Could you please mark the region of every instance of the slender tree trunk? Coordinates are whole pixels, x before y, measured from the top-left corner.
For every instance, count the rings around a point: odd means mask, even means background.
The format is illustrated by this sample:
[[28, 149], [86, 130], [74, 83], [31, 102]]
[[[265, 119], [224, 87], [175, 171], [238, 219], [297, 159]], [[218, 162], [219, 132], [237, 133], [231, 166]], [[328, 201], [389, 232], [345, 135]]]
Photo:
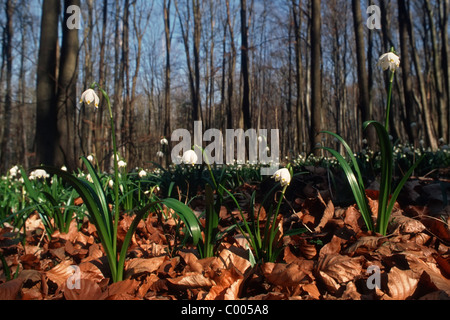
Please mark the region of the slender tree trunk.
[[233, 113], [232, 109], [233, 105], [234, 79], [234, 72], [236, 64], [236, 53], [237, 53], [235, 44], [234, 39], [234, 31], [231, 20], [231, 16], [230, 9], [229, 0], [226, 0], [227, 10], [227, 20], [230, 37], [231, 55], [229, 59], [228, 69], [227, 86], [227, 128], [233, 128]]
[[[311, 141], [311, 148], [315, 148], [317, 144], [321, 143], [320, 131], [322, 130], [322, 91], [321, 68], [322, 63], [321, 46], [321, 0], [312, 0], [312, 17], [311, 40], [311, 77], [312, 91], [311, 96], [312, 118], [312, 123], [310, 139]], [[316, 149], [315, 153], [319, 155], [320, 151]]]
[[304, 126], [304, 116], [302, 100], [303, 98], [302, 64], [301, 39], [300, 35], [301, 29], [301, 11], [300, 13], [301, 0], [298, 4], [296, 0], [292, 0], [292, 6], [294, 26], [295, 44], [295, 71], [296, 87], [296, 97], [297, 95], [295, 110], [296, 108], [297, 132], [297, 147], [299, 152], [306, 151], [303, 147], [305, 140], [302, 129]]
[[241, 0], [241, 8], [240, 12], [241, 22], [241, 74], [243, 83], [242, 102], [242, 111], [243, 119], [241, 124], [245, 131], [251, 127], [250, 108], [250, 91], [249, 68], [249, 60], [248, 51], [249, 47], [248, 42], [247, 10], [247, 0]]
[[12, 80], [13, 54], [12, 56], [13, 44], [12, 42], [14, 29], [13, 28], [13, 21], [14, 5], [12, 0], [7, 0], [5, 4], [6, 24], [5, 29], [4, 47], [6, 52], [5, 56], [6, 60], [6, 84], [5, 105], [4, 132], [2, 136], [1, 147], [0, 163], [8, 167], [11, 164], [9, 163], [14, 157], [14, 152], [12, 143], [13, 135], [12, 133], [13, 129], [12, 90]]
[[412, 27], [410, 13], [408, 13], [408, 18], [407, 22], [409, 39], [410, 39], [410, 47], [412, 50], [412, 54], [414, 66], [417, 75], [420, 98], [421, 115], [422, 115], [424, 123], [426, 135], [425, 135], [428, 143], [432, 150], [437, 150], [438, 146], [437, 144], [436, 133], [433, 123], [432, 114], [428, 100], [426, 86], [419, 55], [416, 48], [415, 36]]
[[[359, 108], [361, 111], [362, 121], [367, 121], [372, 119], [372, 111], [370, 107], [369, 85], [366, 64], [365, 46], [363, 26], [362, 16], [361, 11], [360, 0], [352, 0], [352, 6], [356, 44], [357, 68], [358, 79], [359, 95]], [[376, 141], [375, 132], [372, 127], [367, 130], [367, 137], [368, 143], [372, 150], [374, 149]]]
[[[171, 129], [171, 120], [170, 122], [171, 114], [171, 103], [170, 99], [171, 81], [170, 73], [171, 71], [171, 63], [170, 59], [171, 47], [170, 21], [170, 12], [171, 0], [164, 0], [164, 17], [166, 52], [165, 77], [164, 98], [165, 107], [164, 108], [165, 112], [164, 119], [165, 120], [164, 135], [167, 139], [170, 135]], [[166, 165], [168, 165], [169, 158], [169, 154], [170, 153], [166, 152]]]
[[411, 124], [418, 121], [415, 118], [415, 103], [413, 95], [412, 80], [411, 63], [409, 55], [408, 36], [408, 28], [409, 18], [405, 0], [398, 0], [399, 24], [400, 43], [402, 67], [403, 92], [405, 101], [407, 123], [405, 123], [405, 129], [409, 137], [409, 141], [415, 144], [417, 141], [417, 131], [412, 129]]
[[42, 7], [41, 29], [39, 53], [37, 68], [37, 86], [36, 90], [37, 108], [36, 141], [36, 148], [38, 164], [55, 165], [54, 157], [58, 139], [57, 118], [56, 89], [57, 46], [58, 36], [58, 27], [60, 8], [60, 0], [44, 0]]
[[[68, 169], [73, 170], [77, 167], [78, 162], [77, 160], [78, 156], [76, 152], [79, 142], [76, 138], [76, 105], [78, 101], [76, 89], [78, 72], [78, 54], [79, 50], [78, 41], [78, 29], [70, 29], [64, 26], [63, 33], [59, 71], [57, 99], [58, 119], [59, 144], [55, 160], [57, 166], [66, 165]], [[67, 8], [72, 5], [80, 6], [80, 0], [66, 0], [64, 8], [64, 24], [71, 15], [71, 13], [67, 13]]]
[[[105, 106], [106, 107], [104, 98], [100, 100], [100, 105], [95, 114], [96, 116], [96, 125], [94, 133], [95, 137], [95, 149], [94, 151], [98, 160], [103, 159], [106, 150], [105, 146], [105, 142], [108, 139], [105, 137], [104, 120], [103, 122]], [[98, 82], [101, 87], [106, 89], [105, 58], [106, 36], [106, 32], [108, 24], [108, 0], [103, 0], [102, 17], [102, 29], [100, 41], [100, 47], [99, 70], [99, 77]], [[100, 165], [103, 170], [105, 170], [105, 167], [101, 161]]]
[[438, 43], [435, 23], [434, 21], [432, 4], [431, 4], [430, 0], [425, 0], [425, 10], [427, 14], [430, 24], [431, 43], [433, 59], [432, 58], [434, 73], [433, 71], [436, 94], [437, 104], [437, 109], [439, 117], [439, 136], [443, 138], [449, 135], [448, 116], [448, 105], [446, 105], [443, 87], [443, 83], [441, 66], [441, 61], [438, 48]]

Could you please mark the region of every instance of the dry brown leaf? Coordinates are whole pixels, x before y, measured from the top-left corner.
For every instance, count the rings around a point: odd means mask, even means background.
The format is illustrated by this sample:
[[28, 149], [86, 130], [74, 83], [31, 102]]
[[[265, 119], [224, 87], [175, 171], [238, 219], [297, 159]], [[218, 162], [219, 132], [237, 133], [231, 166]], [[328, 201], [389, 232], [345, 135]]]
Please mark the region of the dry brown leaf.
[[329, 254], [319, 258], [317, 270], [321, 271], [329, 276], [335, 280], [339, 284], [341, 284], [353, 280], [356, 276], [361, 275], [362, 267], [362, 261], [361, 257], [352, 258], [338, 254]]
[[1, 284], [0, 285], [0, 300], [15, 300], [19, 298], [19, 293], [22, 287], [22, 285], [24, 281], [24, 279], [17, 278], [6, 282]]
[[279, 285], [284, 287], [295, 286], [300, 284], [309, 278], [309, 271], [305, 270], [300, 266], [294, 263], [289, 264], [275, 263], [264, 263], [261, 268], [265, 277], [266, 277], [267, 281], [275, 285]]
[[344, 241], [345, 243], [345, 240], [340, 237], [336, 236], [338, 235], [333, 235], [333, 237], [330, 242], [326, 244], [320, 249], [319, 256], [322, 257], [327, 255], [339, 253], [341, 250], [341, 246]]
[[430, 278], [431, 282], [434, 284], [437, 289], [444, 291], [450, 296], [450, 280], [444, 277], [441, 272], [438, 268], [433, 262], [433, 264], [427, 263], [423, 261], [416, 256], [412, 255], [407, 255], [406, 258], [412, 270], [416, 271], [417, 273], [426, 272]]
[[319, 223], [315, 228], [314, 231], [317, 232], [321, 231], [326, 224], [327, 224], [329, 220], [333, 218], [335, 211], [334, 205], [330, 199], [328, 202], [329, 203], [325, 203], [319, 191], [318, 196], [318, 198], [322, 203], [325, 207], [322, 218], [321, 219]]
[[390, 298], [397, 300], [404, 300], [409, 297], [412, 296], [417, 287], [419, 280], [419, 276], [411, 270], [401, 270], [396, 267], [393, 267], [388, 274], [388, 285], [387, 283]]
[[242, 275], [251, 267], [251, 263], [249, 261], [246, 257], [248, 256], [248, 252], [242, 248], [230, 247], [229, 249], [225, 249], [220, 252], [218, 259], [220, 261], [223, 263], [223, 268], [225, 269], [236, 268]]
[[412, 233], [416, 234], [422, 232], [426, 227], [419, 221], [418, 220], [407, 217], [399, 213], [397, 213], [392, 215], [391, 220], [392, 225], [396, 230], [397, 228], [403, 233]]
[[343, 253], [347, 254], [351, 254], [356, 252], [359, 248], [363, 247], [370, 251], [374, 250], [379, 247], [379, 243], [382, 239], [378, 236], [363, 236], [356, 240], [356, 242], [351, 245], [344, 250]]
[[186, 289], [191, 288], [213, 287], [216, 283], [212, 280], [208, 278], [201, 274], [191, 272], [179, 277], [171, 279], [167, 279], [170, 283], [178, 287]]
[[60, 287], [66, 282], [68, 278], [74, 274], [74, 269], [70, 260], [65, 260], [50, 270], [45, 273], [47, 278], [53, 282], [57, 284], [58, 287]]
[[129, 260], [126, 264], [125, 271], [125, 278], [129, 278], [134, 274], [147, 273], [151, 273], [157, 271], [163, 263], [167, 260], [167, 256], [162, 256], [160, 257], [156, 257], [148, 259], [141, 258], [137, 258]]
[[308, 283], [310, 284], [306, 284], [302, 285], [302, 289], [306, 292], [307, 292], [310, 297], [314, 299], [319, 300], [321, 296], [320, 292], [315, 283]]
[[203, 266], [198, 262], [198, 258], [191, 252], [184, 252], [180, 251], [179, 254], [183, 259], [187, 265], [188, 269], [185, 271], [188, 271], [200, 273], [203, 271]]
[[357, 290], [356, 286], [355, 286], [354, 282], [349, 282], [346, 286], [346, 288], [342, 295], [342, 299], [351, 300], [361, 300], [361, 295]]
[[232, 268], [228, 270], [223, 270], [218, 276], [214, 278], [216, 284], [211, 288], [207, 294], [204, 299], [207, 300], [234, 300], [238, 298], [239, 289], [244, 277], [236, 270]]
[[127, 279], [129, 280], [125, 280], [113, 283], [114, 284], [109, 285], [103, 293], [101, 299], [111, 299], [109, 298], [113, 296], [128, 295], [133, 295], [137, 289], [139, 285], [139, 282], [135, 280]]
[[71, 289], [66, 286], [64, 288], [64, 296], [66, 300], [98, 300], [102, 298], [102, 292], [100, 286], [95, 282], [91, 280], [87, 279], [81, 279], [79, 285], [79, 289], [75, 288]]
[[362, 217], [361, 214], [355, 206], [355, 205], [346, 208], [344, 214], [344, 222], [349, 226], [357, 233], [361, 230], [361, 221]]

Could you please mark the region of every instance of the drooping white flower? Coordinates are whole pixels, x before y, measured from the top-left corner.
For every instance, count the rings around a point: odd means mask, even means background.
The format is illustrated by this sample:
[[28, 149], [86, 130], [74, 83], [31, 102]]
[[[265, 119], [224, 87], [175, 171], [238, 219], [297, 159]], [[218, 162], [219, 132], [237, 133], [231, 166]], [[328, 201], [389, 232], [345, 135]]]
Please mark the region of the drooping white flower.
[[160, 140], [160, 144], [163, 145], [168, 145], [168, 140], [165, 138], [163, 138]]
[[400, 67], [400, 57], [396, 55], [396, 54], [392, 52], [389, 52], [384, 54], [379, 58], [379, 60], [377, 64], [379, 67], [380, 65], [384, 72], [385, 71], [389, 69], [391, 70], [389, 71], [394, 71]]
[[99, 104], [99, 98], [98, 96], [93, 89], [88, 89], [82, 94], [81, 98], [80, 103], [84, 103], [83, 102], [89, 105], [92, 103], [94, 103], [95, 108], [98, 108]]
[[196, 152], [192, 150], [189, 150], [184, 153], [182, 158], [182, 162], [186, 164], [191, 164], [193, 165], [197, 162], [198, 158]]
[[280, 181], [281, 186], [285, 186], [290, 184], [291, 179], [291, 175], [289, 170], [287, 168], [278, 169], [272, 177], [273, 178], [275, 178], [275, 181]]
[[139, 173], [139, 175], [138, 173], [139, 177], [143, 178], [144, 177], [148, 174], [147, 173], [143, 168]]
[[50, 176], [45, 170], [41, 169], [36, 169], [30, 173], [29, 179], [32, 180], [44, 178], [48, 178]]
[[62, 171], [67, 171], [68, 170], [66, 166], [64, 164], [61, 168]]
[[91, 163], [92, 161], [93, 163], [94, 159], [93, 155], [88, 155], [87, 158]]
[[118, 162], [118, 166], [119, 168], [126, 167], [127, 163], [125, 161], [121, 160], [119, 161]]
[[156, 155], [158, 156], [156, 157], [163, 158], [164, 157], [164, 153], [162, 151], [158, 151]]
[[17, 174], [19, 169], [17, 165], [16, 165], [10, 169], [9, 172], [9, 173], [11, 177], [15, 177]]

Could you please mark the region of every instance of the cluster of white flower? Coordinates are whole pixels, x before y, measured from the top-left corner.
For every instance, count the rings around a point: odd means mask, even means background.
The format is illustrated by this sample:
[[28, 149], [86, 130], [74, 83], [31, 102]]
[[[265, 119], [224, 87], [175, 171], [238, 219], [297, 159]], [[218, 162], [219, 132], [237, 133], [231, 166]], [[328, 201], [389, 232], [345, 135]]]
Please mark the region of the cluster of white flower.
[[36, 169], [30, 173], [29, 180], [41, 179], [44, 178], [49, 178], [50, 176], [45, 170], [41, 169]]

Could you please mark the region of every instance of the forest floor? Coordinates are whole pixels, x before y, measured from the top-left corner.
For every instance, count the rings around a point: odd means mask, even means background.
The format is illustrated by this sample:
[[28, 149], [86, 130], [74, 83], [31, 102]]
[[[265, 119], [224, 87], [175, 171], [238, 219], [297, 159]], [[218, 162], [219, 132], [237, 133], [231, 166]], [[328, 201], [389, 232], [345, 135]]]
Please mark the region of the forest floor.
[[[441, 187], [450, 180], [415, 178], [408, 181], [394, 209], [387, 236], [366, 232], [361, 216], [355, 205], [334, 203], [324, 173], [319, 171], [297, 177], [292, 181], [286, 196], [290, 209], [282, 206], [280, 222], [284, 230], [303, 227], [309, 231], [298, 235], [286, 236], [277, 233], [277, 239], [284, 248], [276, 262], [251, 264], [245, 239], [237, 233], [230, 234], [219, 243], [214, 257], [199, 259], [195, 248], [185, 248], [169, 255], [166, 250], [168, 241], [174, 241], [165, 234], [155, 215], [150, 215], [140, 223], [128, 252], [123, 281], [112, 284], [105, 255], [92, 224], [86, 219], [79, 231], [74, 221], [67, 235], [56, 232], [49, 241], [38, 215], [28, 218], [26, 241], [19, 241], [16, 232], [9, 228], [0, 229], [0, 249], [12, 273], [17, 274], [17, 278], [6, 282], [5, 271], [0, 268], [0, 299], [75, 300], [121, 299], [170, 300], [361, 300], [450, 299], [450, 206], [445, 206], [450, 189]], [[123, 215], [119, 228], [119, 245], [132, 221], [131, 216]], [[220, 227], [224, 228], [232, 223], [232, 216], [238, 214], [223, 209], [220, 214]], [[241, 192], [250, 194], [254, 190], [264, 192], [264, 185], [247, 183], [241, 187]], [[369, 201], [375, 219], [378, 204], [376, 191], [367, 190]], [[202, 200], [196, 202], [194, 210], [202, 211]], [[165, 227], [174, 227], [175, 221], [168, 218]], [[70, 280], [79, 279], [78, 283]]]

